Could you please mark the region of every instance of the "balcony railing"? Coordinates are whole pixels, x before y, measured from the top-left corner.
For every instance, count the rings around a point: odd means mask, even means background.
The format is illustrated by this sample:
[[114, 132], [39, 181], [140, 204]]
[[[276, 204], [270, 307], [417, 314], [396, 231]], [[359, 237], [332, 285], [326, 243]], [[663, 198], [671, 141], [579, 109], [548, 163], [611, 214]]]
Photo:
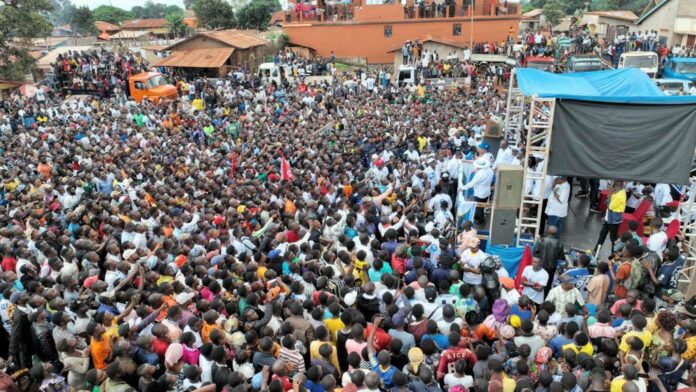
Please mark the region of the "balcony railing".
[[[495, 6], [490, 0], [476, 0], [473, 8], [469, 5], [463, 5], [469, 0], [458, 0], [450, 2], [428, 1], [416, 2], [409, 0], [406, 5], [392, 1], [381, 4], [371, 4], [355, 5], [361, 3], [354, 1], [349, 4], [323, 4], [319, 6], [309, 5], [302, 3], [296, 4], [293, 10], [285, 12], [285, 23], [314, 22], [339, 22], [356, 20], [356, 15], [361, 13], [358, 11], [366, 10], [372, 7], [398, 7], [403, 9], [403, 19], [441, 19], [459, 17], [481, 16], [493, 16], [520, 15], [519, 3], [497, 2]], [[368, 21], [373, 18], [359, 18], [360, 21]]]

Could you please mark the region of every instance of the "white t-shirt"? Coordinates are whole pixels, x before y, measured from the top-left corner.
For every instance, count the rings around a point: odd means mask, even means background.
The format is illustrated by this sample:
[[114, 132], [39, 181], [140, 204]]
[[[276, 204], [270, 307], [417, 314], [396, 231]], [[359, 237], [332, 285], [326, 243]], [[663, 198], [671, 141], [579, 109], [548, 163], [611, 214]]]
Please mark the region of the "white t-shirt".
[[445, 386], [450, 388], [456, 386], [460, 385], [468, 389], [474, 386], [474, 382], [473, 377], [469, 375], [464, 375], [461, 377], [455, 376], [457, 375], [453, 373], [445, 374], [444, 381]]
[[646, 244], [647, 248], [653, 251], [659, 255], [662, 255], [662, 252], [665, 250], [668, 239], [667, 235], [664, 231], [660, 231], [650, 235], [648, 239]]
[[[552, 216], [561, 217], [566, 217], [568, 213], [568, 203], [570, 190], [570, 186], [568, 182], [566, 182], [559, 184], [554, 185], [551, 194], [548, 199], [548, 203], [545, 211], [547, 215]], [[558, 197], [557, 199], [556, 194]]]
[[[476, 253], [472, 253], [471, 249], [466, 249], [462, 254], [460, 258], [461, 265], [471, 268], [478, 268], [487, 255], [482, 250], [478, 250]], [[482, 275], [470, 272], [464, 272], [462, 280], [466, 283], [472, 285], [480, 285], [482, 280]]]
[[[534, 270], [533, 266], [530, 265], [525, 268], [523, 272], [522, 277], [526, 278], [527, 282], [534, 284], [537, 283], [542, 287], [545, 287], [548, 281], [549, 277], [548, 273], [542, 268], [538, 271]], [[538, 304], [543, 303], [544, 299], [544, 291], [537, 291], [531, 288], [532, 287], [525, 286], [523, 292], [528, 297], [534, 302]]]

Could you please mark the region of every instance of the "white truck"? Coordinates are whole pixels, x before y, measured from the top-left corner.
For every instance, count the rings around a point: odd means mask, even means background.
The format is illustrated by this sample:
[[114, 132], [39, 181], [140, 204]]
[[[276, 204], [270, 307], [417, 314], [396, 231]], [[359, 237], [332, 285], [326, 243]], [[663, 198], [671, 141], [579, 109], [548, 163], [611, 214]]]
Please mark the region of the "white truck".
[[[269, 83], [274, 82], [278, 85], [282, 85], [284, 81], [291, 83], [295, 80], [291, 66], [286, 64], [277, 64], [270, 62], [260, 64], [257, 71], [258, 78], [264, 83]], [[306, 75], [304, 81], [308, 83], [313, 82], [332, 81], [333, 77], [329, 75]]]
[[658, 55], [654, 52], [642, 51], [634, 51], [632, 52], [628, 52], [622, 53], [619, 59], [618, 66], [617, 68], [636, 68], [646, 73], [650, 78], [654, 79], [658, 73], [659, 63]]

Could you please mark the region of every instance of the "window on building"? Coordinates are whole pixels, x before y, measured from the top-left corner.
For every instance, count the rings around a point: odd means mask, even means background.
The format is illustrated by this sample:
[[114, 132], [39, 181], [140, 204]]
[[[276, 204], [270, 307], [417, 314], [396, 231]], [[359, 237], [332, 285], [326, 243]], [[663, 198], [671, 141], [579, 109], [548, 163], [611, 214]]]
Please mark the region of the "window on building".
[[387, 38], [391, 38], [392, 36], [392, 26], [384, 26], [384, 37]]
[[460, 23], [457, 23], [453, 24], [453, 33], [452, 31], [453, 36], [461, 36], [461, 25]]
[[380, 5], [385, 4], [385, 0], [367, 0], [366, 3], [366, 5]]

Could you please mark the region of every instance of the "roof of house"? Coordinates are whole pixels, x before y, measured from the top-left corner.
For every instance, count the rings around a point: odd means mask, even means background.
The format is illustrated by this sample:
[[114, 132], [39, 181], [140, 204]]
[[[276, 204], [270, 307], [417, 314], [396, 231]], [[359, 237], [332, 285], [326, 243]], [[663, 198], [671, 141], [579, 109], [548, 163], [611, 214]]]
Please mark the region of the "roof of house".
[[275, 12], [271, 14], [271, 18], [269, 22], [269, 25], [274, 25], [278, 23], [281, 23], [285, 21], [285, 11], [281, 10]]
[[560, 23], [555, 26], [552, 27], [552, 31], [555, 32], [569, 32], [572, 26], [572, 17], [566, 16], [560, 22]]
[[102, 32], [109, 31], [116, 31], [121, 30], [121, 27], [104, 21], [95, 21], [95, 26], [97, 30]]
[[[464, 49], [467, 45], [461, 42], [457, 42], [444, 39], [440, 38], [432, 37], [430, 34], [422, 38], [413, 40], [411, 41], [420, 41], [421, 43], [432, 42]], [[399, 50], [403, 47], [403, 44], [390, 48], [386, 52], [393, 52]]]
[[656, 5], [645, 12], [641, 15], [641, 16], [635, 23], [639, 25], [646, 19], [648, 18], [656, 12], [663, 6], [668, 3], [669, 3], [670, 0], [661, 0], [663, 1], [656, 0]]
[[96, 37], [100, 40], [109, 40], [111, 39], [111, 35], [105, 31], [103, 31]]
[[539, 9], [534, 9], [528, 12], [522, 14], [522, 19], [533, 19], [538, 17], [544, 13], [544, 10], [541, 8], [537, 8]]
[[616, 19], [624, 20], [629, 21], [634, 21], [638, 19], [638, 16], [631, 11], [621, 10], [617, 10], [615, 11], [595, 11], [585, 12], [585, 15], [594, 15]]
[[166, 19], [162, 18], [154, 18], [152, 19], [137, 19], [124, 22], [121, 26], [122, 29], [126, 29], [137, 30], [151, 28], [160, 28], [165, 27], [167, 23]]
[[186, 68], [219, 68], [224, 64], [234, 51], [234, 48], [205, 48], [201, 49], [196, 49], [185, 51], [174, 51], [171, 55], [156, 62], [154, 66]]
[[190, 28], [194, 29], [198, 27], [198, 18], [194, 16], [195, 17], [186, 17], [183, 19], [183, 23]]
[[174, 50], [181, 44], [200, 37], [209, 38], [217, 41], [234, 48], [241, 49], [247, 49], [268, 44], [268, 41], [256, 36], [254, 36], [241, 30], [231, 29], [227, 30], [221, 30], [204, 32], [194, 35], [193, 36], [169, 46], [166, 50]]

